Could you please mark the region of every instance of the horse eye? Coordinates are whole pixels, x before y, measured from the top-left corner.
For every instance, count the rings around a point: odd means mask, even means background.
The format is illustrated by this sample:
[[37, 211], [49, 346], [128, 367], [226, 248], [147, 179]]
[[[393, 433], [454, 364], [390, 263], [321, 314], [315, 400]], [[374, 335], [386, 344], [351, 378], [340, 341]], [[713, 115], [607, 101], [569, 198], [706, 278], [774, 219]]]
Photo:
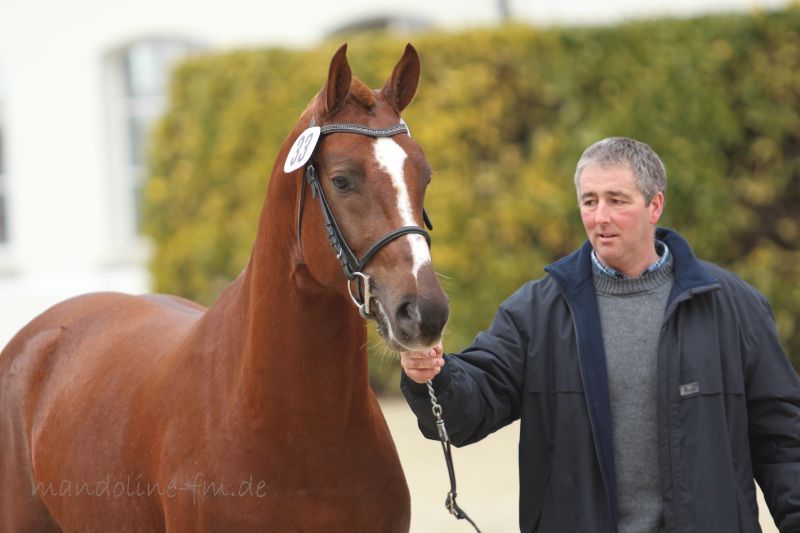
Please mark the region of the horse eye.
[[349, 180], [343, 176], [337, 176], [332, 179], [333, 184], [337, 189], [342, 191], [347, 190], [350, 186]]

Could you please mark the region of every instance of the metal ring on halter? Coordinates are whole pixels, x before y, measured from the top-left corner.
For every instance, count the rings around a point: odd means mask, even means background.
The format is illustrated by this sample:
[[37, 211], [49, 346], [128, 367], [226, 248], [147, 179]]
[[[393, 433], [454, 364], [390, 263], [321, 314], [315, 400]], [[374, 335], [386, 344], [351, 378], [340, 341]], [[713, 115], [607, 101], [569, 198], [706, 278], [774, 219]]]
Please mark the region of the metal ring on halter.
[[[347, 284], [348, 291], [351, 298], [354, 303], [358, 308], [360, 313], [363, 318], [368, 319], [374, 318], [374, 315], [370, 311], [371, 290], [370, 287], [370, 276], [366, 275], [361, 272], [353, 272], [354, 277], [352, 279], [348, 279]], [[352, 290], [351, 282], [356, 281], [354, 282], [358, 283], [357, 277], [361, 277], [363, 281], [363, 301], [359, 302]]]

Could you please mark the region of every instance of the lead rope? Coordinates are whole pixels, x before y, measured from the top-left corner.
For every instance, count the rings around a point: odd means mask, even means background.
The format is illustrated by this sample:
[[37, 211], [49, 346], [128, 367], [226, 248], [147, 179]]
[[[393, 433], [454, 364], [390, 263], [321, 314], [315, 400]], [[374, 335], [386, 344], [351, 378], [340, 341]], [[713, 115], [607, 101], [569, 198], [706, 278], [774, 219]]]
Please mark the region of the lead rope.
[[470, 523], [477, 533], [481, 533], [478, 527], [456, 502], [457, 493], [456, 488], [456, 480], [454, 467], [452, 457], [450, 440], [446, 430], [444, 421], [442, 417], [443, 410], [436, 397], [433, 386], [432, 381], [428, 379], [427, 386], [432, 406], [432, 412], [436, 420], [437, 431], [445, 458], [450, 482], [450, 490], [445, 501], [445, 505], [449, 512], [455, 516], [458, 520], [465, 519]]

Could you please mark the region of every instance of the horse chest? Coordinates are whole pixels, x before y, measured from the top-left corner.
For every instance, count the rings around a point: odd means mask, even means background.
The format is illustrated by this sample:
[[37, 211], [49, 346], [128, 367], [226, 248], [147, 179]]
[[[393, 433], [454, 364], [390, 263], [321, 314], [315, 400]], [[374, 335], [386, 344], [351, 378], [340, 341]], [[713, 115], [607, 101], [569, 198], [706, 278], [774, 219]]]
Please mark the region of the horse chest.
[[[410, 517], [407, 490], [397, 490], [397, 486], [384, 479], [376, 479], [377, 483], [371, 493], [360, 490], [350, 490], [339, 488], [312, 487], [297, 490], [287, 489], [274, 489], [258, 498], [251, 498], [249, 502], [232, 503], [226, 499], [219, 498], [208, 500], [197, 509], [200, 523], [191, 529], [198, 531], [250, 531], [321, 532], [408, 532]], [[183, 531], [180, 527], [168, 527], [166, 531]]]
[[[184, 465], [170, 476], [178, 487], [176, 497], [163, 500], [168, 531], [196, 530], [201, 531], [262, 531], [268, 526], [270, 530], [306, 532], [325, 531], [408, 532], [410, 509], [408, 488], [394, 447], [387, 432], [356, 431], [336, 438], [288, 438], [283, 430], [273, 438], [260, 439], [257, 446], [234, 439], [222, 439], [201, 459]], [[178, 521], [179, 517], [193, 520], [189, 523]], [[176, 517], [176, 521], [170, 524], [170, 516]]]

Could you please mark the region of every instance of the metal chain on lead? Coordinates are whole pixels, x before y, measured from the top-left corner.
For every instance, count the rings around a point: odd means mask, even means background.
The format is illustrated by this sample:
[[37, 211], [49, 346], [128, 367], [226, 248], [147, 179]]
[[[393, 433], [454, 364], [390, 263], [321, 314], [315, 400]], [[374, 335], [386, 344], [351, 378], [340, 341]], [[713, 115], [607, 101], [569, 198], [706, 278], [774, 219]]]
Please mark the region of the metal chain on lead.
[[450, 440], [446, 430], [443, 418], [443, 410], [436, 397], [432, 381], [428, 379], [426, 383], [432, 406], [432, 413], [436, 420], [437, 431], [446, 461], [451, 488], [447, 495], [445, 504], [448, 511], [458, 519], [464, 519], [471, 524], [477, 533], [481, 533], [474, 521], [470, 518], [456, 502], [456, 484], [455, 471], [452, 459], [451, 446]]
[[449, 441], [449, 437], [447, 434], [442, 415], [443, 411], [441, 405], [439, 404], [433, 387], [432, 380], [428, 380], [426, 383], [432, 406], [432, 413], [436, 419], [437, 430], [441, 441], [444, 443]]

